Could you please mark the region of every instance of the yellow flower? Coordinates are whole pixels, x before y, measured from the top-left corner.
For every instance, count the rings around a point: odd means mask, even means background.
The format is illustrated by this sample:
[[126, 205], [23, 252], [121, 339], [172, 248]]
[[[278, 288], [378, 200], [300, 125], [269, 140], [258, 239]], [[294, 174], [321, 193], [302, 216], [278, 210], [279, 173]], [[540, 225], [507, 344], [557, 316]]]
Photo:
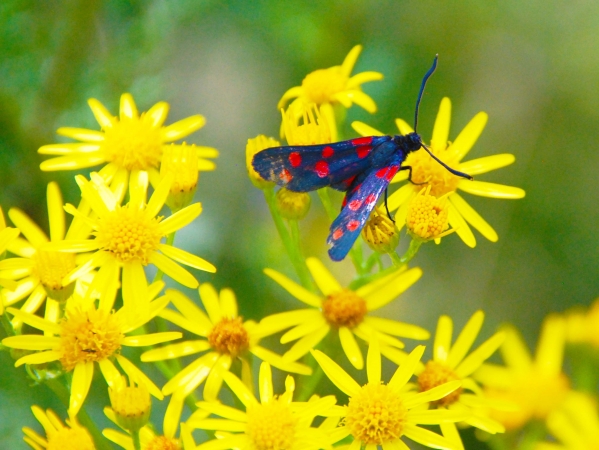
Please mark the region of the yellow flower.
[[[361, 386], [335, 362], [322, 352], [315, 350], [311, 352], [327, 376], [342, 392], [349, 396], [348, 406], [336, 408], [336, 414], [343, 418], [342, 425], [330, 433], [334, 443], [349, 436], [353, 437], [353, 444], [348, 448], [357, 450], [364, 446], [368, 449], [382, 448], [384, 450], [407, 449], [407, 445], [402, 440], [403, 436], [426, 446], [439, 449], [458, 449], [455, 445], [444, 437], [418, 425], [436, 425], [465, 420], [469, 415], [461, 411], [423, 409], [427, 403], [437, 401], [450, 394], [461, 386], [461, 382], [456, 380], [448, 382], [422, 393], [406, 392], [404, 388], [412, 376], [424, 351], [424, 346], [417, 346], [397, 369], [389, 382], [385, 384], [381, 379], [381, 358], [378, 341], [374, 338], [369, 345], [367, 360], [367, 383]], [[328, 415], [335, 415], [334, 409]]]
[[252, 161], [255, 154], [267, 148], [276, 147], [280, 146], [279, 141], [264, 135], [259, 135], [255, 138], [249, 139], [246, 146], [246, 167], [250, 180], [257, 188], [262, 189], [273, 187], [275, 183], [263, 179], [253, 168]]
[[[476, 246], [476, 240], [468, 224], [478, 230], [484, 237], [493, 242], [499, 240], [496, 231], [455, 191], [459, 189], [471, 194], [485, 197], [505, 199], [519, 199], [525, 196], [524, 190], [515, 187], [480, 181], [472, 181], [455, 176], [449, 172], [424, 151], [417, 151], [409, 154], [403, 165], [412, 167], [412, 181], [417, 184], [407, 183], [389, 197], [388, 205], [391, 210], [399, 209], [395, 217], [400, 227], [405, 222], [406, 212], [411, 200], [422, 188], [424, 183], [431, 186], [430, 195], [439, 198], [448, 194], [449, 208], [449, 222], [466, 245], [472, 247]], [[451, 113], [451, 103], [449, 98], [443, 98], [436, 120], [429, 148], [443, 162], [454, 169], [474, 176], [504, 167], [513, 163], [516, 158], [511, 154], [500, 154], [476, 159], [465, 162], [460, 162], [470, 150], [482, 132], [487, 122], [487, 113], [479, 112], [465, 127], [452, 144], [448, 141]], [[360, 135], [383, 135], [380, 131], [359, 122], [355, 122], [351, 125]], [[396, 123], [400, 132], [404, 135], [414, 131], [405, 121], [396, 118]], [[409, 171], [399, 171], [392, 182], [398, 182], [407, 179]]]
[[249, 353], [282, 370], [308, 375], [312, 372], [308, 366], [294, 362], [284, 361], [282, 357], [259, 345], [259, 340], [267, 334], [253, 321], [244, 321], [238, 315], [237, 301], [232, 290], [228, 289], [221, 290], [219, 295], [212, 285], [205, 283], [199, 287], [199, 294], [207, 314], [205, 313], [183, 294], [175, 290], [167, 290], [173, 304], [179, 312], [168, 309], [163, 310], [159, 316], [200, 337], [202, 339], [187, 341], [150, 350], [141, 355], [141, 361], [150, 362], [182, 357], [199, 353], [203, 354], [167, 382], [161, 391], [166, 395], [173, 394], [169, 406], [173, 412], [169, 418], [171, 427], [178, 422], [185, 397], [195, 390], [206, 379], [202, 397], [207, 400], [215, 400], [219, 393], [223, 379], [223, 373], [228, 372], [235, 361], [240, 361], [243, 380], [249, 383], [251, 376]]
[[586, 312], [575, 310], [568, 312], [565, 317], [566, 321], [566, 341], [573, 343], [582, 343], [589, 344], [595, 348], [599, 348], [599, 333], [596, 332], [599, 328], [599, 299], [596, 299]]
[[24, 440], [29, 445], [35, 450], [95, 450], [95, 446], [92, 438], [89, 432], [79, 424], [74, 416], [66, 420], [66, 426], [54, 412], [49, 409], [45, 411], [35, 405], [31, 407], [33, 413], [43, 427], [46, 434], [45, 438], [39, 435], [30, 428], [26, 427], [22, 428], [25, 435]]
[[71, 204], [64, 207], [68, 212], [84, 219], [93, 230], [94, 238], [68, 240], [46, 244], [43, 249], [55, 250], [69, 253], [94, 252], [86, 262], [68, 273], [63, 280], [63, 284], [68, 284], [97, 267], [98, 271], [90, 288], [92, 295], [99, 296], [101, 306], [105, 304], [107, 309], [112, 308], [118, 287], [122, 268], [122, 294], [124, 303], [130, 311], [143, 316], [147, 313], [148, 285], [143, 266], [151, 263], [164, 273], [185, 286], [195, 288], [199, 284], [192, 274], [177, 263], [182, 263], [200, 270], [215, 272], [215, 267], [203, 259], [166, 243], [161, 243], [162, 238], [186, 226], [202, 212], [201, 203], [196, 203], [180, 210], [164, 220], [158, 215], [170, 191], [172, 177], [168, 176], [162, 180], [146, 204], [146, 193], [148, 184], [147, 175], [139, 172], [138, 189], [131, 191], [131, 200], [127, 205], [121, 206], [117, 195], [106, 186], [102, 178], [93, 173], [91, 182], [80, 176], [75, 177], [84, 198], [96, 216], [81, 216]]
[[390, 253], [394, 252], [399, 242], [399, 231], [395, 223], [379, 208], [375, 208], [362, 230], [361, 235], [363, 239], [373, 251], [381, 253]]
[[597, 401], [585, 394], [579, 393], [571, 393], [565, 401], [562, 407], [550, 414], [547, 419], [547, 427], [550, 434], [557, 439], [559, 443], [540, 443], [536, 445], [535, 450], [594, 450], [599, 449], [599, 415], [597, 407]]
[[[285, 383], [285, 392], [279, 396], [274, 394], [271, 369], [269, 363], [263, 362], [260, 367], [259, 380], [259, 400], [253, 393], [251, 389], [232, 373], [224, 373], [224, 380], [245, 408], [245, 412], [235, 408], [214, 402], [198, 402], [200, 409], [189, 418], [187, 423], [190, 427], [206, 430], [217, 430], [217, 439], [201, 444], [196, 450], [224, 450], [234, 448], [264, 450], [276, 449], [295, 450], [315, 450], [329, 448], [332, 443], [324, 429], [311, 427], [314, 418], [327, 412], [336, 402], [335, 397], [314, 398], [307, 402], [293, 402], [295, 383], [291, 376], [287, 376]], [[204, 411], [221, 417], [224, 419], [206, 419]]]
[[[4, 215], [1, 206], [0, 208], [0, 259], [5, 256], [7, 248], [16, 240], [20, 233], [19, 229], [6, 226]], [[18, 286], [16, 282], [8, 278], [0, 277], [0, 286], [4, 287], [13, 292]], [[2, 314], [4, 305], [1, 296], [0, 299], [0, 314]], [[8, 275], [3, 272], [3, 276]], [[2, 264], [1, 260], [0, 264]]]
[[305, 104], [313, 103], [320, 106], [320, 111], [326, 119], [331, 129], [332, 142], [337, 141], [336, 121], [333, 106], [340, 105], [345, 108], [350, 108], [354, 103], [371, 113], [376, 112], [376, 105], [372, 98], [361, 90], [361, 84], [371, 81], [380, 80], [384, 77], [381, 73], [372, 71], [363, 72], [350, 76], [362, 48], [361, 44], [356, 46], [350, 51], [341, 65], [315, 71], [307, 75], [302, 82], [301, 86], [294, 87], [285, 92], [278, 104], [279, 109], [283, 108], [290, 99], [294, 99], [289, 107], [294, 111], [296, 120], [301, 117], [301, 111]]
[[343, 288], [321, 262], [315, 258], [307, 258], [306, 265], [323, 296], [312, 293], [283, 275], [271, 269], [265, 269], [265, 273], [297, 299], [307, 304], [310, 308], [274, 314], [263, 319], [260, 324], [269, 335], [285, 329], [293, 327], [281, 337], [281, 343], [287, 343], [298, 340], [284, 356], [286, 361], [295, 361], [313, 349], [332, 329], [338, 332], [341, 345], [349, 361], [358, 369], [363, 368], [363, 357], [354, 335], [366, 341], [376, 334], [381, 342], [381, 352], [392, 361], [404, 360], [404, 354], [397, 351], [405, 345], [394, 336], [406, 337], [413, 339], [428, 339], [429, 332], [417, 326], [379, 317], [375, 317], [368, 314], [389, 303], [419, 279], [422, 274], [421, 269], [415, 268], [405, 271], [396, 271], [372, 282], [353, 291], [347, 288]]
[[[35, 313], [48, 298], [45, 315], [56, 322], [59, 317], [59, 302], [64, 302], [72, 295], [77, 285], [75, 281], [62, 285], [62, 279], [76, 267], [76, 257], [72, 254], [49, 251], [41, 248], [49, 242], [60, 243], [70, 239], [85, 239], [89, 234], [90, 229], [75, 218], [67, 231], [62, 197], [59, 187], [55, 182], [50, 182], [47, 189], [47, 200], [50, 234], [50, 239], [46, 234], [27, 214], [16, 208], [11, 208], [8, 213], [12, 221], [21, 231], [24, 237], [12, 241], [8, 246], [9, 251], [17, 255], [17, 258], [10, 258], [0, 261], [0, 269], [4, 277], [16, 280], [14, 289], [4, 289], [1, 294], [4, 305], [9, 306], [27, 297], [21, 308], [24, 312]], [[23, 323], [16, 317], [12, 327], [19, 328]], [[81, 290], [80, 284], [77, 288]]]
[[[150, 425], [146, 425], [139, 430], [140, 444], [142, 450], [196, 450], [196, 444], [191, 433], [191, 428], [184, 423], [180, 423], [180, 437], [176, 439], [175, 435], [176, 429], [171, 433], [157, 434]], [[102, 433], [105, 437], [125, 450], [135, 450], [133, 439], [130, 433], [125, 433], [109, 428], [105, 428]], [[105, 415], [114, 423], [119, 426], [114, 410], [107, 406], [104, 410]], [[164, 420], [166, 423], [166, 418], [167, 410]]]
[[508, 401], [519, 406], [519, 411], [509, 413], [493, 410], [491, 415], [503, 424], [507, 430], [519, 429], [532, 419], [545, 420], [550, 413], [560, 407], [570, 391], [569, 379], [562, 373], [562, 365], [565, 335], [565, 326], [563, 318], [552, 315], [545, 319], [537, 346], [536, 357], [533, 359], [521, 336], [512, 326], [505, 326], [503, 330], [506, 336], [500, 351], [507, 366], [484, 364], [473, 376], [485, 386], [485, 395], [493, 399]]
[[448, 221], [449, 209], [447, 199], [448, 193], [439, 198], [430, 195], [430, 185], [418, 191], [420, 192], [412, 198], [406, 210], [406, 218], [401, 223], [405, 222], [408, 232], [413, 238], [425, 242], [433, 239], [437, 242], [440, 242], [440, 238], [449, 234], [455, 231], [455, 229], [448, 229]]
[[[447, 382], [457, 380], [461, 382], [462, 387], [454, 391], [449, 395], [434, 403], [436, 408], [465, 412], [469, 417], [464, 421], [468, 424], [493, 434], [506, 431], [502, 425], [485, 414], [490, 406], [505, 406], [500, 402], [496, 402], [482, 396], [482, 389], [470, 375], [478, 369], [499, 347], [505, 338], [504, 333], [498, 332], [484, 342], [475, 350], [468, 354], [482, 326], [485, 314], [481, 311], [477, 311], [468, 322], [452, 345], [453, 322], [449, 316], [441, 316], [438, 322], [433, 350], [433, 358], [422, 368], [417, 368], [419, 391], [427, 391]], [[459, 448], [463, 448], [460, 436], [454, 423], [446, 423], [440, 425], [444, 436]]]
[[[282, 116], [282, 126], [287, 143], [291, 146], [299, 146], [323, 144], [333, 142], [331, 136], [331, 127], [326, 119], [321, 112], [322, 106], [320, 109], [313, 103], [299, 105], [296, 112], [292, 107], [288, 107], [287, 111], [281, 110]], [[297, 112], [302, 121], [297, 119], [296, 114]]]
[[[41, 154], [60, 156], [43, 162], [40, 167], [43, 171], [75, 170], [107, 163], [100, 173], [109, 181], [114, 180], [119, 184], [126, 183], [129, 175], [139, 171], [157, 172], [165, 144], [178, 140], [203, 127], [206, 119], [200, 115], [191, 116], [163, 128], [170, 106], [165, 102], [157, 103], [145, 113], [139, 114], [132, 96], [126, 92], [120, 98], [120, 117], [114, 117], [97, 99], [89, 99], [88, 103], [102, 131], [65, 127], [57, 129], [57, 133], [81, 142], [45, 145], [37, 151]], [[198, 158], [215, 157], [218, 153], [214, 148], [197, 146]], [[133, 176], [131, 181], [136, 182], [137, 178]]]
[[[105, 308], [96, 309], [94, 303], [77, 297], [72, 297], [67, 306], [64, 318], [58, 323], [12, 308], [7, 308], [7, 312], [34, 328], [43, 331], [44, 335], [34, 334], [25, 334], [6, 338], [1, 342], [7, 347], [38, 352], [24, 356], [16, 361], [15, 366], [26, 364], [42, 364], [58, 361], [65, 372], [73, 372], [69, 410], [70, 415], [75, 416], [81, 407], [88, 393], [94, 373], [94, 362], [97, 362], [109, 386], [120, 381], [121, 374], [111, 360], [115, 359], [129, 378], [137, 384], [143, 384], [156, 398], [162, 398], [162, 394], [152, 381], [125, 357], [119, 353], [123, 346], [139, 347], [148, 346], [182, 337], [181, 332], [168, 332], [126, 336], [126, 334], [142, 326], [162, 310], [169, 302], [168, 296], [163, 296], [149, 303], [150, 314], [144, 318], [126, 311], [126, 306], [115, 312]], [[153, 295], [157, 295], [164, 283], [158, 283], [150, 287]]]
[[151, 401], [148, 389], [142, 384], [137, 386], [132, 381], [129, 386], [125, 377], [121, 377], [121, 379], [108, 388], [108, 391], [112, 409], [114, 411], [117, 422], [122, 428], [128, 431], [133, 432], [137, 431], [147, 424], [150, 416], [151, 408]]

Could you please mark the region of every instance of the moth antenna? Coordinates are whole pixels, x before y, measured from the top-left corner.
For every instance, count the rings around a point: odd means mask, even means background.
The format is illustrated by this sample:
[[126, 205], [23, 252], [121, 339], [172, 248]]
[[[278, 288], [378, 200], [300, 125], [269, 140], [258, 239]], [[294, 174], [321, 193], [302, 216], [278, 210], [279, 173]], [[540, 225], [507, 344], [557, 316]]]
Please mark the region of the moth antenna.
[[429, 153], [429, 155], [445, 168], [447, 170], [451, 173], [457, 176], [471, 180], [473, 180], [473, 177], [465, 173], [458, 171], [455, 170], [448, 166], [434, 155], [429, 149], [426, 145], [421, 142], [422, 147]]
[[420, 104], [425, 88], [427, 82], [430, 77], [436, 69], [438, 60], [438, 54], [436, 54], [433, 63], [431, 67], [425, 75], [422, 81], [421, 87], [418, 96], [416, 104], [415, 112], [414, 127], [414, 132], [417, 132], [417, 128], [419, 108]]

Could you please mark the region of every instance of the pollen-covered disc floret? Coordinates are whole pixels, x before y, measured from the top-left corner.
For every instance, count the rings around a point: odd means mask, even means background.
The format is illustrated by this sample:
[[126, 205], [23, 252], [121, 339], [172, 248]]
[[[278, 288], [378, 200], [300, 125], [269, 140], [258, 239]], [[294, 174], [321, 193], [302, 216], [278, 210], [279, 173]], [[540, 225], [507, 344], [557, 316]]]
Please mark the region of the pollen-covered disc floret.
[[73, 308], [61, 322], [60, 343], [59, 350], [61, 354], [60, 361], [65, 371], [70, 371], [79, 363], [98, 361], [104, 360], [119, 351], [121, 347], [121, 342], [124, 336], [121, 330], [121, 325], [115, 315], [103, 310]]
[[355, 439], [367, 444], [380, 445], [388, 441], [398, 440], [402, 435], [404, 427], [407, 422], [408, 410], [405, 406], [400, 395], [384, 384], [368, 383], [362, 387], [359, 393], [350, 398], [345, 419], [345, 425], [351, 432]]
[[162, 236], [159, 230], [159, 223], [162, 217], [148, 217], [144, 211], [125, 206], [118, 207], [99, 222], [97, 231], [95, 233], [101, 248], [112, 253], [120, 262], [138, 261], [145, 265], [154, 251], [158, 248]]
[[172, 438], [168, 438], [164, 436], [156, 436], [145, 446], [144, 446], [143, 450], [181, 450], [181, 445], [179, 440]]
[[[422, 188], [422, 184], [430, 188], [429, 194], [438, 198], [446, 194], [456, 191], [461, 178], [452, 174], [445, 168], [424, 151], [417, 151], [409, 154], [406, 160], [405, 165], [412, 167], [412, 175], [413, 189], [418, 193]], [[450, 167], [455, 168], [459, 167], [459, 161], [454, 157], [452, 153], [446, 151], [440, 152], [435, 151], [435, 147], [431, 146], [431, 152], [438, 158]]]
[[71, 253], [51, 251], [37, 250], [32, 257], [33, 264], [32, 275], [37, 276], [49, 297], [58, 301], [65, 301], [72, 293], [76, 283], [71, 283], [66, 286], [62, 286], [62, 281], [65, 276], [75, 268], [75, 255]]
[[162, 146], [163, 140], [159, 128], [154, 127], [150, 122], [144, 121], [143, 118], [135, 118], [121, 117], [120, 121], [115, 121], [112, 126], [104, 130], [104, 140], [100, 145], [106, 156], [106, 161], [113, 162], [129, 171], [136, 170], [147, 170], [151, 168], [158, 168], [162, 154]]
[[399, 232], [395, 223], [384, 213], [377, 209], [375, 209], [366, 223], [361, 233], [362, 237], [372, 250], [381, 253], [389, 253], [394, 251], [399, 242]]
[[264, 404], [257, 404], [247, 408], [247, 424], [246, 433], [253, 445], [251, 449], [258, 450], [279, 450], [293, 448], [295, 437], [296, 427], [298, 420], [294, 415], [287, 404], [274, 400]]
[[224, 318], [215, 325], [208, 336], [208, 340], [210, 344], [217, 352], [235, 357], [243, 353], [249, 348], [250, 340], [248, 332], [243, 325], [242, 317], [235, 318]]
[[406, 224], [408, 231], [412, 237], [423, 240], [428, 240], [438, 238], [447, 234], [448, 222], [449, 207], [447, 201], [447, 194], [440, 198], [430, 195], [431, 185], [421, 190], [418, 195], [413, 198], [408, 207], [406, 218]]
[[[446, 366], [435, 361], [429, 361], [426, 365], [424, 370], [418, 377], [418, 384], [421, 391], [427, 391], [450, 381], [461, 380], [461, 379], [453, 370]], [[445, 397], [440, 399], [436, 402], [438, 405], [445, 406], [449, 405], [458, 400], [463, 389], [460, 387]]]
[[332, 325], [336, 327], [347, 327], [351, 328], [355, 327], [361, 323], [367, 313], [367, 306], [365, 300], [357, 295], [354, 291], [348, 289], [344, 289], [340, 291], [329, 295], [322, 301], [322, 309], [325, 319]]

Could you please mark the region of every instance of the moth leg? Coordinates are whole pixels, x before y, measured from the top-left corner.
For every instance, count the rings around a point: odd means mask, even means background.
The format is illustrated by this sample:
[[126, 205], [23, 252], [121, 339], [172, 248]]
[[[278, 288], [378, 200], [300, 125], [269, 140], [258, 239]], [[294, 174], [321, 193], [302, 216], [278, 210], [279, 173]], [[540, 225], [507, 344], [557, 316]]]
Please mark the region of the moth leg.
[[388, 204], [387, 200], [388, 196], [388, 187], [386, 187], [384, 193], [384, 201], [386, 212], [389, 218], [394, 224], [395, 222], [394, 218], [392, 218], [390, 212], [388, 208]]
[[423, 185], [428, 183], [429, 181], [429, 179], [421, 183], [417, 183], [412, 180], [412, 167], [410, 166], [402, 166], [398, 171], [404, 170], [408, 170], [409, 172], [408, 181], [413, 184], [416, 185]]

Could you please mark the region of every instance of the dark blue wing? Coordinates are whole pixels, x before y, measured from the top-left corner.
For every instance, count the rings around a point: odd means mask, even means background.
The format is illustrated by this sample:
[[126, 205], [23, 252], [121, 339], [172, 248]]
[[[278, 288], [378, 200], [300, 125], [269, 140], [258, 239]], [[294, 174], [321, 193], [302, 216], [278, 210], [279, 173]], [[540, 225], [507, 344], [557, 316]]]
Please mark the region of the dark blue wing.
[[357, 177], [345, 197], [342, 210], [330, 227], [330, 234], [327, 240], [329, 247], [329, 255], [333, 261], [339, 261], [345, 258], [360, 233], [383, 191], [387, 188], [390, 181], [400, 168], [402, 163], [405, 158], [403, 154], [396, 154], [386, 167], [371, 168]]
[[368, 170], [372, 165], [371, 156], [374, 149], [384, 143], [392, 140], [392, 136], [371, 136], [322, 145], [276, 147], [263, 150], [255, 155], [252, 162], [254, 168], [263, 178], [293, 191], [305, 192], [318, 189], [327, 186], [331, 186], [339, 190], [347, 190], [356, 176]]

